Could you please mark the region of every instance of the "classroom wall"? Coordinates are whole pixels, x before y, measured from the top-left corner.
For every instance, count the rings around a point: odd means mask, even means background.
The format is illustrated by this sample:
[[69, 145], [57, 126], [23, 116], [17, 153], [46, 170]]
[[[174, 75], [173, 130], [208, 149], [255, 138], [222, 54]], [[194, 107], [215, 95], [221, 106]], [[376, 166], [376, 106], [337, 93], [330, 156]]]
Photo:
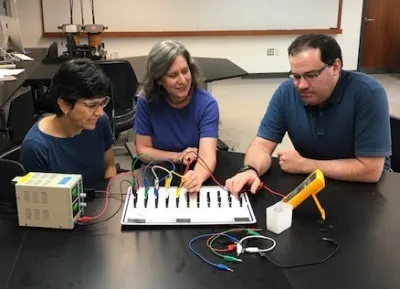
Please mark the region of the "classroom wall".
[[[173, 38], [184, 44], [194, 56], [211, 57], [221, 57], [229, 59], [246, 70], [250, 73], [266, 73], [287, 72], [289, 69], [286, 52], [288, 46], [295, 36], [259, 36], [255, 37], [199, 37]], [[336, 38], [343, 50], [344, 62], [344, 69], [357, 69], [362, 9], [363, 0], [353, 0], [351, 1], [343, 1], [342, 24], [343, 34], [337, 35]], [[16, 0], [18, 17], [19, 17], [23, 40], [26, 47], [46, 47], [53, 41], [61, 42], [61, 38], [51, 39], [45, 39], [41, 38], [42, 28], [41, 17], [40, 0]], [[150, 49], [152, 45], [161, 40], [160, 38], [122, 38], [118, 39], [106, 38], [104, 40], [106, 48], [109, 52], [120, 57], [134, 56], [139, 55], [146, 55]], [[273, 48], [279, 50], [279, 55], [267, 56], [267, 48]], [[64, 51], [65, 48], [58, 47]], [[106, 25], [108, 23], [100, 23]]]

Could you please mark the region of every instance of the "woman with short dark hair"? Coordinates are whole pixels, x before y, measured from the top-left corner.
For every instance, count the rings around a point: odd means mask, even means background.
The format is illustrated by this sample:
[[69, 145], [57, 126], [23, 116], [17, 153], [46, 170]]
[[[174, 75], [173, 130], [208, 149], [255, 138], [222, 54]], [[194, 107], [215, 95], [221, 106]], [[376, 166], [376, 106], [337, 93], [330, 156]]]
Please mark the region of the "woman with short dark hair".
[[108, 103], [110, 99], [106, 94], [110, 82], [101, 69], [91, 61], [87, 59], [74, 59], [63, 63], [53, 78], [49, 93], [54, 97], [55, 107], [55, 114], [41, 118], [30, 130], [21, 145], [21, 164], [29, 171], [79, 174], [83, 176], [84, 186], [96, 186], [97, 182], [116, 175], [114, 156], [112, 149], [112, 136], [108, 118], [102, 110]]

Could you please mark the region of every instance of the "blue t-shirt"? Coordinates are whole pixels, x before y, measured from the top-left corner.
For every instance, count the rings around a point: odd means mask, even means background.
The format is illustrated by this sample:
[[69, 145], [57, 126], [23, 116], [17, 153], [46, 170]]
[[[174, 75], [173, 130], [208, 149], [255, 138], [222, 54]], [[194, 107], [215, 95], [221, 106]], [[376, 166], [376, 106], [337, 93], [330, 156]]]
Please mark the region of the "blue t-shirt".
[[98, 182], [104, 181], [105, 175], [105, 164], [104, 153], [112, 146], [112, 136], [109, 122], [107, 116], [104, 115], [98, 119], [94, 130], [83, 130], [80, 134], [70, 138], [60, 138], [49, 135], [41, 131], [38, 126], [39, 121], [32, 127], [26, 136], [21, 146], [20, 161], [27, 171], [38, 172], [49, 172], [71, 174], [82, 174], [84, 187], [95, 187]]
[[136, 134], [152, 137], [152, 143], [153, 147], [160, 150], [178, 152], [182, 151], [189, 147], [199, 147], [200, 138], [210, 137], [218, 139], [219, 111], [217, 101], [206, 91], [202, 89], [197, 89], [194, 93], [188, 105], [179, 109], [171, 107], [164, 98], [158, 102], [153, 102], [149, 103], [144, 97], [139, 97], [137, 103], [135, 125]]
[[331, 96], [323, 106], [313, 106], [305, 104], [293, 85], [293, 81], [289, 80], [282, 83], [274, 94], [258, 129], [258, 136], [276, 143], [280, 143], [286, 131], [295, 148], [303, 157], [320, 160], [328, 160], [361, 157], [385, 157], [385, 171], [390, 169], [391, 142], [390, 123], [390, 118], [387, 95], [381, 84], [372, 77], [363, 73], [347, 71], [342, 71], [338, 82]]

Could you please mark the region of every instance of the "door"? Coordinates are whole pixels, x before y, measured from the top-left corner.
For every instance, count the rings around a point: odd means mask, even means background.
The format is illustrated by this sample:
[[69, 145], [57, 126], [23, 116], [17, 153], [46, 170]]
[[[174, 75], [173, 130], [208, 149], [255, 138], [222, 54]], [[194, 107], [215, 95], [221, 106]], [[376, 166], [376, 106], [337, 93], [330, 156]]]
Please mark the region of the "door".
[[400, 72], [400, 19], [399, 15], [400, 7], [400, 0], [364, 0], [364, 4], [360, 45], [360, 51], [359, 70], [369, 72]]

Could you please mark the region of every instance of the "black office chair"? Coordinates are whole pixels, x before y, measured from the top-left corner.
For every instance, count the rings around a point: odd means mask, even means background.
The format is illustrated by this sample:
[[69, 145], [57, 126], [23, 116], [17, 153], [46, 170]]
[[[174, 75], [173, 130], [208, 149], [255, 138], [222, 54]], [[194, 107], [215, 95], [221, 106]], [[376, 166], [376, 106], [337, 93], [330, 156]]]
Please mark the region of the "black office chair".
[[138, 81], [130, 63], [125, 60], [113, 60], [111, 61], [99, 61], [98, 64], [110, 80], [111, 84], [109, 91], [109, 95], [111, 100], [105, 109], [106, 114], [109, 116], [113, 134], [114, 140], [115, 142], [118, 138], [120, 133], [128, 130], [133, 129], [136, 112], [135, 106], [136, 106], [135, 96], [138, 85]]
[[32, 91], [30, 87], [20, 87], [1, 107], [0, 133], [2, 142], [0, 153], [12, 147], [20, 145], [31, 127], [35, 123], [33, 99]]
[[25, 169], [19, 162], [19, 158], [20, 146], [18, 146], [0, 155], [0, 204], [12, 207], [16, 207], [15, 191], [15, 187], [12, 181], [15, 177], [19, 176], [23, 176], [27, 174]]
[[19, 145], [12, 148], [1, 154], [0, 155], [0, 159], [5, 159], [13, 161], [19, 162], [20, 158], [20, 154], [21, 146]]
[[392, 116], [390, 118], [391, 131], [392, 149], [391, 163], [391, 167], [394, 172], [400, 172], [400, 119]]
[[68, 52], [64, 53], [63, 54], [59, 56], [58, 50], [58, 46], [57, 42], [54, 42], [49, 46], [46, 57], [42, 59], [42, 63], [45, 64], [60, 64], [64, 62], [65, 61], [72, 59], [73, 57], [68, 55]]
[[46, 57], [47, 58], [57, 58], [58, 56], [58, 46], [57, 42], [54, 41], [49, 47], [48, 50]]

